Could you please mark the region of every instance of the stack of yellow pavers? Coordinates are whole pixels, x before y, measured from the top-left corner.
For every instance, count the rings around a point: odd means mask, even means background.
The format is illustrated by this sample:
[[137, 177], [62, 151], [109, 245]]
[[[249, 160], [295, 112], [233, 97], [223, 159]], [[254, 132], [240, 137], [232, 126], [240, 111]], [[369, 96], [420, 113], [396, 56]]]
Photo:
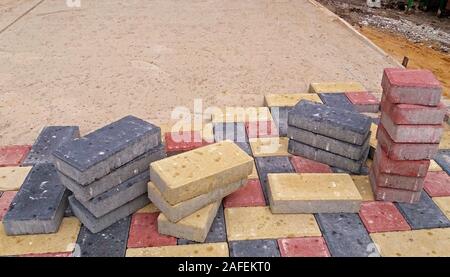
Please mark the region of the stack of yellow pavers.
[[148, 197], [161, 212], [158, 218], [158, 229], [159, 233], [198, 242], [204, 242], [223, 198], [245, 185], [248, 177], [252, 173], [253, 159], [237, 145], [230, 141], [222, 141], [155, 162], [150, 165], [150, 174], [152, 182], [148, 183]]

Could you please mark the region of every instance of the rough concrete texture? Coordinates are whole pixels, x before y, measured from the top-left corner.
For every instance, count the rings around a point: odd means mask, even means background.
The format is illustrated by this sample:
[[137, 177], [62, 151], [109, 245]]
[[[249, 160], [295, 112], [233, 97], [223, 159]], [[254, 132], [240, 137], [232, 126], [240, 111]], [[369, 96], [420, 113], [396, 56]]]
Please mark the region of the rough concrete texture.
[[325, 105], [332, 107], [350, 111], [356, 111], [356, 109], [352, 103], [349, 100], [345, 94], [346, 93], [319, 93], [320, 98]]
[[87, 201], [103, 193], [133, 177], [149, 170], [149, 164], [154, 161], [162, 159], [166, 157], [164, 145], [161, 145], [152, 149], [131, 161], [127, 163], [101, 178], [91, 183], [84, 186], [81, 185], [69, 177], [60, 172], [60, 178], [63, 184], [70, 190], [71, 190], [79, 201]]
[[278, 247], [277, 240], [245, 240], [243, 241], [232, 241], [229, 243], [230, 251], [230, 257], [280, 257], [280, 253]]
[[78, 139], [73, 140], [63, 144], [53, 152], [56, 167], [65, 175], [71, 178], [81, 185], [86, 185], [106, 175], [121, 166], [157, 146], [161, 144], [161, 137], [160, 128], [152, 124], [133, 116], [126, 116]]
[[415, 191], [396, 189], [386, 187], [382, 187], [378, 185], [376, 177], [371, 169], [369, 175], [369, 180], [371, 185], [375, 200], [379, 200], [393, 202], [415, 203], [419, 201], [422, 191]]
[[251, 174], [253, 166], [253, 159], [239, 147], [231, 141], [223, 141], [154, 162], [150, 166], [150, 175], [152, 181], [167, 201], [172, 205], [182, 202], [208, 192], [212, 190], [246, 178]]
[[66, 208], [68, 204], [67, 200], [69, 192], [61, 183], [55, 167], [50, 163], [42, 163], [34, 166], [26, 178], [18, 193], [15, 196], [10, 206], [8, 211], [3, 218], [3, 225], [6, 234], [11, 235], [50, 233], [58, 231], [61, 222]]
[[384, 173], [398, 175], [413, 177], [424, 177], [427, 175], [428, 169], [430, 165], [430, 160], [421, 160], [411, 161], [393, 160], [388, 158], [384, 150], [381, 147], [376, 149], [374, 158], [373, 165], [376, 166], [379, 172]]
[[241, 122], [220, 122], [218, 123], [214, 123], [213, 127], [214, 133], [214, 141], [217, 142], [225, 140], [230, 140], [236, 142], [247, 142], [248, 140], [247, 133], [245, 127], [245, 123]]
[[301, 100], [288, 114], [288, 125], [306, 130], [323, 135], [354, 144], [362, 145], [365, 141], [370, 130], [370, 126], [371, 122], [370, 118], [359, 113], [340, 109], [305, 100]]
[[52, 154], [58, 147], [66, 142], [68, 142], [75, 138], [79, 138], [80, 134], [78, 126], [48, 126], [44, 127], [33, 145], [26, 158], [23, 160], [22, 165], [29, 166], [33, 165], [37, 163], [44, 163], [53, 162], [53, 158]]
[[298, 141], [313, 147], [317, 148], [349, 158], [355, 160], [360, 160], [365, 153], [367, 156], [367, 150], [369, 147], [370, 136], [371, 134], [370, 131], [362, 145], [353, 144], [343, 141], [338, 140], [332, 137], [329, 137], [298, 128], [289, 125], [287, 136], [291, 139]]

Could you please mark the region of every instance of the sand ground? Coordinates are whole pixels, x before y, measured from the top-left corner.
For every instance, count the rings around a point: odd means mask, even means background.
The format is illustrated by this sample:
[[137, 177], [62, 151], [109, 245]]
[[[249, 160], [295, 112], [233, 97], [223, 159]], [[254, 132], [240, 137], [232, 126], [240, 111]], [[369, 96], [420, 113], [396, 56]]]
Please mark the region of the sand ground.
[[128, 114], [132, 114], [158, 124], [168, 121], [173, 108], [177, 106], [192, 107], [194, 98], [202, 98], [204, 106], [215, 105], [234, 105], [247, 106], [262, 105], [264, 93], [305, 92], [310, 82], [352, 80], [361, 82], [366, 88], [378, 91], [383, 68], [397, 65], [393, 60], [368, 45], [334, 16], [306, 0], [256, 0], [240, 1], [199, 0], [185, 1], [163, 0], [148, 1], [126, 0], [82, 0], [79, 8], [69, 8], [64, 0], [0, 0], [0, 60], [0, 145], [32, 143], [42, 128], [47, 125], [79, 125], [83, 134]]

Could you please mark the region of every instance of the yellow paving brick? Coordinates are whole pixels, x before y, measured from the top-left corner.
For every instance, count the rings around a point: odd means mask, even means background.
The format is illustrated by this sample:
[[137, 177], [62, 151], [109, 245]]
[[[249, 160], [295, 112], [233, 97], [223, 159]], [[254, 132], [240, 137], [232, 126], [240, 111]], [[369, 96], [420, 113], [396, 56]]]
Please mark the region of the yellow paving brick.
[[267, 107], [226, 107], [221, 110], [215, 111], [212, 115], [212, 123], [231, 122], [246, 122], [269, 121], [273, 121], [270, 111]]
[[221, 203], [221, 200], [210, 204], [204, 207], [190, 215], [182, 219], [175, 223], [168, 220], [168, 219], [165, 215], [161, 213], [158, 217], [158, 233], [173, 236], [178, 238], [182, 238], [194, 241], [200, 242], [204, 242]]
[[150, 168], [151, 179], [155, 185], [160, 191], [168, 202], [173, 205], [175, 204], [208, 192], [216, 188], [233, 183], [246, 178], [251, 174], [254, 160], [236, 144], [230, 141], [223, 141], [170, 157], [151, 163]]
[[312, 214], [272, 214], [269, 207], [241, 207], [237, 208], [226, 208], [225, 213], [226, 227], [229, 240], [242, 240], [269, 239], [317, 236], [321, 236], [321, 232], [315, 219]]
[[[448, 127], [447, 127], [446, 127], [441, 138], [439, 146], [439, 149], [450, 149], [450, 131]], [[446, 125], [448, 126], [448, 124], [444, 124]]]
[[152, 213], [159, 212], [159, 209], [152, 203], [151, 203], [147, 205], [136, 212], [137, 213]]
[[320, 173], [278, 173], [274, 174], [268, 174], [269, 192], [269, 199], [272, 213], [336, 213], [340, 212], [353, 213], [359, 212], [360, 205], [362, 200], [361, 196], [349, 174], [337, 173], [324, 174]]
[[362, 198], [363, 201], [374, 201], [374, 197], [370, 182], [368, 176], [364, 175], [351, 175], [351, 177]]
[[220, 243], [191, 244], [187, 245], [166, 246], [160, 247], [138, 248], [131, 248], [127, 249], [126, 254], [127, 257], [229, 257], [229, 252], [228, 245], [225, 241]]
[[265, 104], [269, 107], [292, 107], [296, 105], [300, 100], [307, 100], [322, 103], [321, 99], [320, 98], [317, 94], [303, 93], [287, 93], [283, 94], [271, 94], [265, 95]]
[[365, 91], [367, 90], [359, 83], [357, 82], [321, 82], [319, 83], [311, 83], [309, 89], [309, 93], [336, 93]]
[[288, 145], [289, 139], [286, 137], [271, 137], [267, 138], [257, 138], [249, 139], [249, 141], [252, 151], [254, 157], [280, 156], [292, 156], [288, 151]]
[[62, 223], [57, 233], [49, 234], [28, 235], [12, 236], [7, 236], [4, 231], [3, 226], [0, 226], [0, 256], [20, 255], [29, 254], [64, 252], [69, 252], [73, 251], [81, 225], [77, 218], [73, 217], [68, 217], [63, 219]]
[[377, 129], [378, 126], [376, 124], [372, 123], [371, 124], [370, 130], [371, 132], [369, 143], [369, 144], [371, 147], [376, 148], [377, 146], [377, 141], [376, 137]]
[[434, 171], [432, 172], [441, 171], [443, 170], [434, 160], [430, 160], [430, 163], [428, 171]]
[[450, 256], [450, 228], [438, 228], [434, 229], [427, 229], [408, 231], [397, 232], [375, 233], [370, 234], [371, 237], [379, 251], [380, 255], [384, 257], [404, 257], [427, 256]]
[[0, 191], [14, 191], [19, 190], [25, 179], [31, 169], [31, 167], [0, 167]]
[[444, 197], [436, 197], [432, 198], [433, 200], [450, 221], [450, 196], [446, 196]]
[[372, 165], [373, 163], [373, 160], [369, 159], [367, 159], [366, 161], [366, 165], [369, 169]]
[[255, 162], [253, 162], [253, 167], [252, 172], [248, 177], [248, 179], [259, 179], [259, 177], [256, 167]]

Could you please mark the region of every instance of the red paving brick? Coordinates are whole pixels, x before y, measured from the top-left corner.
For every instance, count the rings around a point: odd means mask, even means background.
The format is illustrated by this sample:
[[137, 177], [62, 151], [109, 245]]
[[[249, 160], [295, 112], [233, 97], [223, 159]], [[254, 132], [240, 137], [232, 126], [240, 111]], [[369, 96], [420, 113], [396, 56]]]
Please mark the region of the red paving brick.
[[332, 169], [328, 165], [312, 160], [298, 156], [294, 156], [290, 158], [291, 163], [297, 173], [333, 173]]
[[430, 160], [398, 160], [388, 159], [386, 152], [380, 147], [376, 149], [376, 150], [373, 162], [374, 166], [376, 166], [381, 173], [393, 174], [398, 175], [414, 177], [423, 177], [427, 175], [428, 169], [430, 164]]
[[26, 156], [31, 148], [31, 146], [27, 145], [10, 145], [12, 146], [8, 146], [0, 147], [0, 167], [11, 166], [16, 166], [20, 165], [20, 164]]
[[359, 105], [368, 105], [379, 104], [379, 100], [372, 94], [369, 92], [346, 92], [345, 94], [352, 104]]
[[369, 202], [362, 202], [359, 214], [361, 219], [369, 233], [378, 232], [403, 231], [410, 230], [410, 227], [399, 211], [394, 204], [390, 202], [371, 201]]
[[245, 126], [248, 138], [256, 138], [273, 137], [277, 137], [279, 136], [278, 129], [274, 122], [272, 121], [257, 121], [253, 122], [249, 122], [245, 123]]
[[4, 215], [5, 215], [9, 208], [9, 206], [17, 192], [15, 191], [6, 191], [5, 193], [4, 191], [0, 198], [0, 221], [2, 220]]
[[128, 248], [154, 247], [159, 246], [176, 245], [178, 240], [174, 237], [159, 234], [157, 228], [157, 218], [160, 213], [135, 213], [132, 217], [128, 241]]
[[224, 198], [223, 204], [225, 208], [234, 207], [243, 207], [262, 206], [266, 205], [261, 185], [259, 179], [250, 179], [245, 186], [236, 191]]
[[56, 253], [50, 253], [34, 254], [30, 254], [22, 255], [19, 257], [70, 257], [72, 256], [72, 252], [58, 252]]
[[427, 176], [425, 177], [424, 186], [425, 190], [431, 197], [450, 196], [450, 176], [444, 171], [440, 171], [442, 172], [428, 172]]
[[192, 131], [188, 132], [173, 133], [169, 132], [165, 133], [165, 142], [166, 152], [170, 154], [174, 154], [182, 152], [191, 150], [208, 144], [207, 142], [203, 140], [200, 132], [196, 131]]
[[305, 237], [303, 238], [292, 238], [278, 239], [278, 243], [281, 255], [281, 256], [286, 257], [329, 257], [330, 255], [328, 248], [323, 237]]

